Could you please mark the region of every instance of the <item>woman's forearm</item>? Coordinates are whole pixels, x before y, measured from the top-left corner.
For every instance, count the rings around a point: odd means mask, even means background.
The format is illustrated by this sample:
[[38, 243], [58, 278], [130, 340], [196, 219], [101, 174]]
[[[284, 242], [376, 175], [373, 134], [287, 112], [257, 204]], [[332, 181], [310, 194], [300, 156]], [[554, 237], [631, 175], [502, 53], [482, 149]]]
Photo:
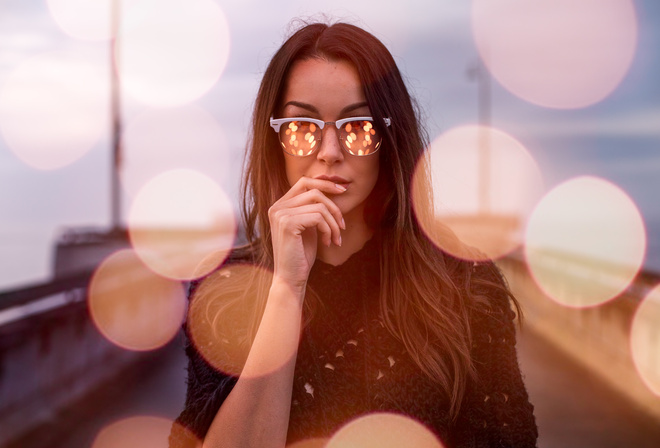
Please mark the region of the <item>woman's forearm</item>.
[[294, 291], [276, 278], [271, 286], [268, 299], [261, 322], [241, 376], [221, 407], [213, 420], [203, 444], [203, 448], [238, 447], [281, 448], [285, 446], [290, 410], [294, 369], [301, 328], [302, 301], [305, 291]]

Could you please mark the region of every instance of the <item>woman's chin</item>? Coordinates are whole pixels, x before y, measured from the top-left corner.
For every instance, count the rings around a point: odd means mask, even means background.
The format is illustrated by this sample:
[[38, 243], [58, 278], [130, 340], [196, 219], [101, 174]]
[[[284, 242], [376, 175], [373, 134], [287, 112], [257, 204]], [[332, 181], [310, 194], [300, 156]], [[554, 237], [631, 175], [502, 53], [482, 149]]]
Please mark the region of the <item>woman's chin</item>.
[[341, 212], [343, 217], [346, 222], [350, 221], [354, 221], [356, 219], [364, 220], [364, 202], [356, 203], [348, 198], [333, 198], [333, 202], [337, 205]]

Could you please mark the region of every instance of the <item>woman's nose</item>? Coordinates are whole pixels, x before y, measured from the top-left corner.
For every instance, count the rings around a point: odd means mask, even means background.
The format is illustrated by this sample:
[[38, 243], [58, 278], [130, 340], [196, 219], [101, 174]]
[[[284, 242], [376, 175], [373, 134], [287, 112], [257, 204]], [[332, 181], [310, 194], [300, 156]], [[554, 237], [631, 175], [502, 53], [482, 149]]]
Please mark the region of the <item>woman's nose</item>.
[[323, 128], [323, 137], [321, 141], [321, 145], [317, 154], [317, 159], [327, 164], [332, 164], [343, 159], [344, 156], [339, 137], [338, 131], [334, 125]]

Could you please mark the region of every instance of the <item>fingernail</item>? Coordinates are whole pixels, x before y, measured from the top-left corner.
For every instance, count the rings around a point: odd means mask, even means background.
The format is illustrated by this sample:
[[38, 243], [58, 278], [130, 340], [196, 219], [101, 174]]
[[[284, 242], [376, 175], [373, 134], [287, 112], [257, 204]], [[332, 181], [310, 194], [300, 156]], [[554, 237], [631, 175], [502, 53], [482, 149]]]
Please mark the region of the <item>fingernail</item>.
[[342, 238], [340, 234], [339, 239], [339, 246], [343, 245], [342, 244]]
[[335, 184], [336, 188], [341, 191], [346, 191], [346, 188], [343, 186], [339, 184]]
[[345, 230], [346, 229], [346, 225], [343, 216], [342, 218], [342, 222], [341, 220], [342, 228], [343, 229]]

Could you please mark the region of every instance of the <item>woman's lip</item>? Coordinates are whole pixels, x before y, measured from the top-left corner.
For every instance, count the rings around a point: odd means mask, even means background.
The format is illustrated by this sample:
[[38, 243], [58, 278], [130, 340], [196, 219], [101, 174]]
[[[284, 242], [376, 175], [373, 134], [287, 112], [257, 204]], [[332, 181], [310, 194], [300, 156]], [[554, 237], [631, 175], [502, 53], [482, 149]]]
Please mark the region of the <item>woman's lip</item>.
[[331, 181], [337, 184], [343, 185], [345, 187], [351, 182], [339, 176], [333, 176], [319, 175], [321, 176], [316, 176], [315, 179], [326, 180]]

